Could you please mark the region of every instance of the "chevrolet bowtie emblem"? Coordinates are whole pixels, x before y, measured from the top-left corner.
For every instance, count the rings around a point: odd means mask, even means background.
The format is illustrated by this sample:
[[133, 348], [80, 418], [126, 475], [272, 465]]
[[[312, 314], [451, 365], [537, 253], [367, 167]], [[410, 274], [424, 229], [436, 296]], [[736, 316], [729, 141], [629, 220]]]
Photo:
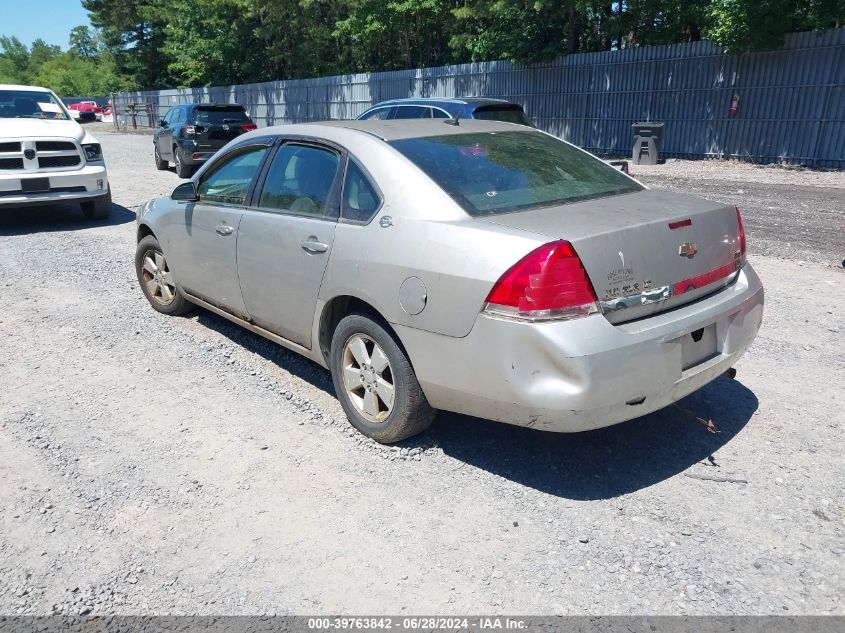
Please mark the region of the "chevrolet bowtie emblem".
[[694, 257], [697, 252], [697, 246], [695, 242], [685, 242], [680, 245], [679, 250], [679, 256], [690, 258]]

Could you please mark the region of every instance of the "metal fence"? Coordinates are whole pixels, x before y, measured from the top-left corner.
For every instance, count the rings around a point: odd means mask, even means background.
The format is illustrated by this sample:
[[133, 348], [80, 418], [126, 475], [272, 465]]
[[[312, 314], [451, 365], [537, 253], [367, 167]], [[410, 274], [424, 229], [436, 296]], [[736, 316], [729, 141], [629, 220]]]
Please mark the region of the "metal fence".
[[[538, 127], [601, 155], [630, 155], [632, 144], [631, 124], [637, 121], [664, 121], [663, 156], [693, 158], [732, 158], [763, 163], [776, 162], [845, 169], [845, 29], [789, 34], [781, 50], [726, 56], [714, 43], [702, 42], [570, 55], [548, 64], [525, 66], [499, 61], [379, 73], [368, 73], [222, 87], [176, 89], [114, 94], [116, 111], [136, 110], [138, 125], [152, 126], [173, 104], [191, 102], [242, 103], [259, 126], [355, 117], [379, 100], [406, 97], [490, 96], [521, 103]], [[126, 124], [126, 116], [115, 125]]]

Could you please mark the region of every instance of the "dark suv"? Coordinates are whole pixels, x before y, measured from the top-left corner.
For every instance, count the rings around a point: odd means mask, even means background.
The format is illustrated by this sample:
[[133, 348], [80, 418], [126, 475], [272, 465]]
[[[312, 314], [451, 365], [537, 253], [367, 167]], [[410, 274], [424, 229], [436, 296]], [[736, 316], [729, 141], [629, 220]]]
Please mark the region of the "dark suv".
[[195, 167], [203, 163], [232, 139], [257, 127], [248, 116], [243, 106], [236, 104], [180, 104], [172, 107], [160, 121], [154, 135], [154, 148], [156, 168], [164, 171], [172, 161], [175, 165], [177, 175], [182, 178], [190, 177]]
[[357, 117], [358, 120], [365, 120], [449, 118], [477, 119], [496, 120], [529, 126], [533, 126], [520, 105], [503, 100], [477, 97], [468, 97], [464, 98], [405, 98], [380, 102]]

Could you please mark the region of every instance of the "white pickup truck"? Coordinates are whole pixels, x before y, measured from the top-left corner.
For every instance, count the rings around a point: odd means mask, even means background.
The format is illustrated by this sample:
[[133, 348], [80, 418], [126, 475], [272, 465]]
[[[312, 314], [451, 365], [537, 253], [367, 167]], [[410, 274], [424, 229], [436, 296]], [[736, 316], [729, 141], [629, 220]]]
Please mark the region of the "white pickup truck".
[[106, 218], [111, 210], [111, 197], [106, 168], [100, 143], [74, 120], [58, 97], [49, 89], [38, 87], [0, 84], [0, 213], [3, 208], [62, 203], [72, 201], [79, 202], [84, 215], [92, 220]]

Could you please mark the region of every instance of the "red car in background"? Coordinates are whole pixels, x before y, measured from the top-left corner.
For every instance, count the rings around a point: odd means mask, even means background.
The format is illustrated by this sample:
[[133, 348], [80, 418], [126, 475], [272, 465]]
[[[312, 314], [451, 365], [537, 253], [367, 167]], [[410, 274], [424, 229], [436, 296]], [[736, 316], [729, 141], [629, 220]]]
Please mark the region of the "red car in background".
[[100, 120], [102, 119], [103, 108], [94, 101], [83, 101], [71, 104], [67, 106], [68, 110], [74, 111], [78, 113], [77, 121], [82, 122]]

